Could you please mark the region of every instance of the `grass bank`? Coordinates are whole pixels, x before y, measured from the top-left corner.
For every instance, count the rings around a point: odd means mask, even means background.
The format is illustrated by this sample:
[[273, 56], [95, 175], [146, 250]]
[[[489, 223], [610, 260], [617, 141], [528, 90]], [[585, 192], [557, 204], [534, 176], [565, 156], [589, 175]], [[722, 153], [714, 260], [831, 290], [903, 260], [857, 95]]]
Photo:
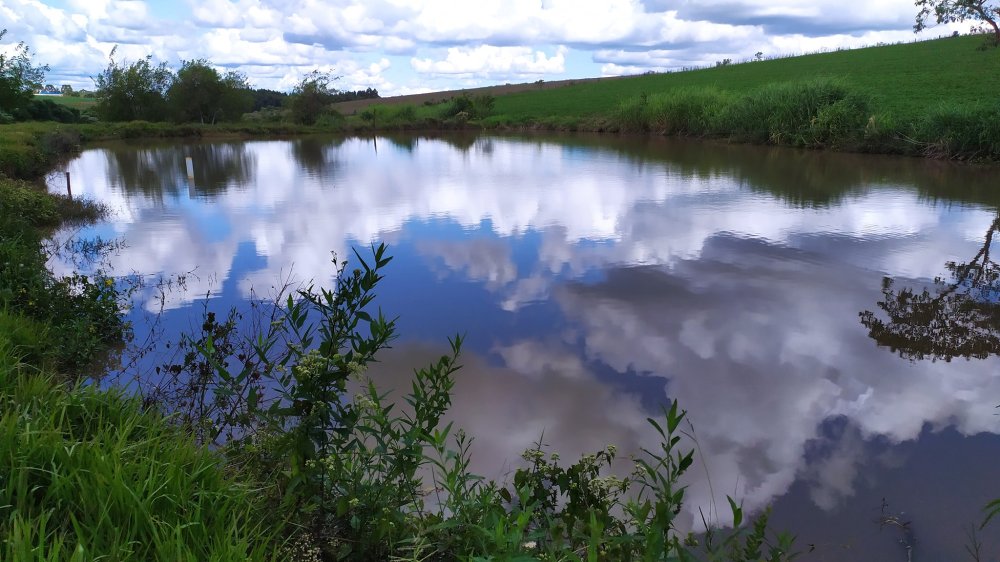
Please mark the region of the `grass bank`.
[[16, 562], [115, 560], [267, 560], [282, 544], [275, 536], [281, 524], [271, 524], [256, 491], [229, 474], [217, 455], [196, 444], [191, 437], [161, 415], [144, 407], [139, 398], [81, 385], [81, 374], [102, 358], [107, 348], [127, 338], [128, 328], [122, 318], [123, 296], [113, 279], [102, 275], [57, 277], [46, 269], [47, 252], [43, 239], [57, 226], [95, 220], [104, 210], [95, 204], [48, 194], [27, 181], [0, 177], [0, 560]]
[[347, 127], [379, 129], [462, 127], [508, 130], [558, 130], [639, 133], [721, 139], [729, 141], [966, 160], [1000, 161], [1000, 50], [981, 48], [983, 36], [960, 37], [724, 65], [713, 68], [578, 83], [554, 89], [536, 89], [496, 96], [487, 114], [454, 110], [461, 94], [447, 101], [416, 106], [391, 105], [391, 100], [377, 101], [347, 119]]

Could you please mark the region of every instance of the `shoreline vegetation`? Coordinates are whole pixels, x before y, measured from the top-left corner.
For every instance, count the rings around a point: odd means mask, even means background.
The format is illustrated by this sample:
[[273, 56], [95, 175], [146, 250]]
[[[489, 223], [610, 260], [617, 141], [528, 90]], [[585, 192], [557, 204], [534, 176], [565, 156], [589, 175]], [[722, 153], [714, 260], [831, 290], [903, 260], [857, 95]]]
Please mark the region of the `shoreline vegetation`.
[[[176, 385], [171, 396], [132, 396], [81, 380], [108, 349], [127, 340], [128, 289], [108, 273], [58, 278], [47, 269], [46, 237], [61, 225], [96, 221], [105, 211], [96, 204], [47, 193], [32, 183], [86, 143], [112, 139], [277, 137], [305, 134], [434, 129], [594, 131], [672, 135], [743, 142], [982, 161], [1000, 160], [1000, 105], [995, 96], [952, 98], [948, 104], [907, 106], [884, 91], [880, 96], [852, 77], [768, 72], [794, 58], [676, 74], [620, 79], [500, 97], [463, 95], [431, 105], [371, 105], [348, 117], [330, 109], [308, 126], [273, 108], [245, 115], [241, 121], [212, 124], [23, 122], [0, 126], [0, 449], [0, 559], [18, 561], [161, 560], [734, 560], [791, 560], [794, 539], [767, 529], [767, 511], [750, 521], [737, 501], [730, 499], [731, 520], [706, 522], [707, 532], [695, 537], [675, 527], [685, 497], [681, 477], [692, 464], [691, 444], [681, 440], [683, 413], [675, 402], [649, 422], [661, 437], [660, 447], [632, 460], [635, 469], [627, 478], [612, 476], [617, 453], [612, 446], [565, 465], [540, 445], [528, 451], [509, 482], [491, 482], [469, 472], [470, 439], [440, 420], [451, 404], [452, 379], [459, 366], [461, 338], [452, 340], [452, 353], [415, 372], [405, 411], [396, 410], [365, 375], [365, 367], [392, 338], [395, 324], [369, 308], [389, 258], [382, 245], [339, 265], [335, 287], [308, 287], [270, 304], [261, 333], [240, 334], [235, 316], [206, 311], [200, 331], [173, 343], [186, 351], [183, 363], [166, 367]], [[969, 57], [983, 57], [968, 37], [927, 43], [970, 50]], [[976, 87], [995, 87], [996, 74], [980, 67]], [[68, 251], [101, 254], [101, 242]], [[735, 71], [757, 75], [757, 82], [736, 79]], [[879, 48], [900, 50], [928, 48], [919, 44]]]
[[[569, 81], [555, 88], [541, 83], [535, 89], [512, 88], [512, 93], [502, 94], [504, 87], [462, 92], [354, 100], [310, 107], [306, 118], [294, 100], [282, 107], [266, 107], [233, 120], [210, 124], [136, 121], [66, 123], [24, 122], [0, 126], [0, 172], [13, 177], [37, 176], [49, 168], [52, 158], [45, 153], [61, 154], [87, 142], [116, 139], [281, 137], [322, 133], [369, 134], [385, 131], [438, 132], [451, 130], [512, 132], [551, 131], [658, 135], [729, 142], [994, 163], [1000, 159], [1000, 50], [980, 48], [983, 36], [972, 35], [733, 64], [723, 60], [714, 68], [596, 80]], [[305, 79], [299, 89], [323, 99], [330, 99], [331, 78], [318, 75]]]
[[[129, 291], [105, 273], [57, 278], [45, 267], [49, 253], [43, 239], [60, 225], [93, 221], [106, 211], [95, 204], [46, 193], [25, 180], [0, 178], [0, 459], [0, 559], [20, 562], [115, 560], [230, 560], [307, 562], [333, 560], [566, 560], [682, 560], [783, 561], [793, 559], [793, 537], [768, 529], [768, 511], [745, 520], [741, 505], [730, 498], [731, 521], [707, 521], [708, 533], [695, 536], [675, 526], [685, 498], [681, 477], [693, 464], [693, 451], [680, 441], [685, 413], [675, 402], [649, 423], [660, 434], [660, 446], [628, 461], [618, 460], [612, 445], [565, 466], [540, 443], [523, 454], [522, 464], [506, 482], [491, 481], [469, 472], [471, 440], [460, 430], [440, 421], [449, 408], [463, 338], [453, 338], [451, 353], [413, 373], [412, 390], [401, 398], [408, 408], [400, 411], [364, 372], [393, 338], [396, 325], [370, 306], [390, 258], [381, 244], [366, 257], [336, 262], [339, 274], [332, 288], [308, 286], [272, 301], [255, 324], [261, 332], [244, 334], [235, 310], [224, 316], [206, 309], [201, 327], [174, 344], [184, 351], [182, 363], [164, 366], [167, 379], [150, 395], [102, 388], [81, 374], [111, 346], [129, 339], [129, 328], [123, 319]], [[614, 476], [622, 462], [634, 469], [627, 477]], [[100, 258], [100, 241], [89, 251]]]

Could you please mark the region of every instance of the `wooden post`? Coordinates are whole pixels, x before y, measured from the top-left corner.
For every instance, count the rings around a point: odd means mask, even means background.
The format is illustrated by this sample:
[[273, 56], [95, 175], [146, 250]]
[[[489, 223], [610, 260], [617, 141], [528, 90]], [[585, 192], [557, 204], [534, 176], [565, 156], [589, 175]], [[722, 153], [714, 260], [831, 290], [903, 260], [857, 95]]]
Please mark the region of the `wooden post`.
[[71, 172], [67, 171], [65, 173], [67, 193], [69, 198], [72, 199], [71, 180], [70, 173]]

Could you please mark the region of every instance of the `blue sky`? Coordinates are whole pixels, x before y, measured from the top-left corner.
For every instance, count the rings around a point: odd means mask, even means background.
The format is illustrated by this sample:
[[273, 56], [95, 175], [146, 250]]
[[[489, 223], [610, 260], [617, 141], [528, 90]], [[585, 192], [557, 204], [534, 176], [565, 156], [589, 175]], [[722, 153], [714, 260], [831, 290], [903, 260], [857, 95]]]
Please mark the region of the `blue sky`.
[[[50, 64], [49, 83], [93, 87], [91, 78], [106, 65], [108, 53], [117, 45], [120, 57], [132, 60], [148, 55], [177, 67], [181, 60], [205, 58], [222, 68], [242, 70], [256, 86], [287, 90], [313, 68], [335, 73], [339, 89], [377, 88], [383, 96], [484, 85], [629, 74], [711, 65], [721, 59], [745, 60], [757, 53], [784, 55], [915, 39], [911, 29], [916, 10], [911, 0], [485, 0], [462, 2], [443, 0], [0, 0], [0, 26], [10, 29], [0, 49], [10, 49], [18, 41], [26, 41], [36, 52], [36, 62]], [[941, 26], [923, 35], [929, 37], [967, 28]]]

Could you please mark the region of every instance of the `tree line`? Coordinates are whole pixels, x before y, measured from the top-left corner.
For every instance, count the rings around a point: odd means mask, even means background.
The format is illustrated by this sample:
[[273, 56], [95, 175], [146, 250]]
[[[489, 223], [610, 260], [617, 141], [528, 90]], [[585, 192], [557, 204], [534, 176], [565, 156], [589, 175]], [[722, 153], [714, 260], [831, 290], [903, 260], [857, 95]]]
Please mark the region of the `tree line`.
[[[34, 95], [42, 86], [48, 66], [33, 64], [31, 49], [21, 41], [10, 55], [0, 54], [0, 123], [31, 120], [51, 120], [70, 122], [92, 119], [107, 121], [171, 121], [183, 123], [211, 123], [238, 121], [246, 113], [274, 108], [288, 111], [288, 116], [297, 123], [312, 124], [330, 110], [328, 105], [341, 101], [379, 97], [377, 90], [339, 91], [331, 85], [337, 78], [327, 73], [314, 71], [303, 78], [290, 93], [252, 87], [246, 75], [234, 70], [221, 72], [206, 59], [185, 60], [175, 72], [164, 62], [155, 62], [151, 55], [131, 62], [116, 57], [117, 47], [110, 53], [108, 65], [95, 77], [94, 108], [83, 112]], [[7, 34], [6, 30], [1, 30], [0, 40]]]

